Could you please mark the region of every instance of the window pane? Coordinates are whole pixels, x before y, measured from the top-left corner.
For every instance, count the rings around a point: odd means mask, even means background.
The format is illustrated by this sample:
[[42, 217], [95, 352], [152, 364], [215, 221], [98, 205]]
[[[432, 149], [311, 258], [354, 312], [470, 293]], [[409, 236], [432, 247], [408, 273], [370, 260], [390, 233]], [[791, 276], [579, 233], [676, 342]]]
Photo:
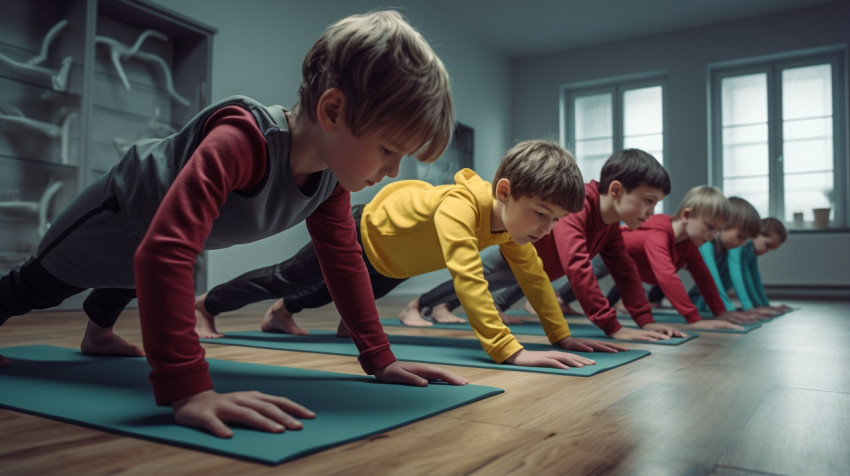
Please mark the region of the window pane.
[[623, 142], [625, 148], [638, 148], [650, 153], [663, 164], [663, 116], [662, 87], [657, 85], [652, 87], [628, 90], [623, 93], [624, 125], [624, 135]]
[[793, 212], [803, 212], [805, 220], [812, 220], [812, 208], [835, 207], [831, 196], [834, 185], [832, 94], [832, 73], [830, 64], [817, 65], [782, 70], [782, 86], [783, 146], [786, 220], [791, 219]]
[[785, 120], [794, 119], [832, 116], [832, 74], [830, 64], [818, 65], [782, 70], [782, 84], [783, 116]]
[[724, 177], [737, 177], [759, 175], [767, 175], [769, 170], [768, 127], [765, 123], [756, 125], [742, 126], [731, 126], [723, 128], [723, 171]]
[[634, 137], [624, 137], [624, 148], [635, 148], [643, 150], [653, 155], [657, 160], [663, 164], [663, 134], [653, 134]]
[[613, 134], [612, 105], [612, 95], [608, 93], [575, 98], [575, 126], [576, 140], [606, 138], [611, 138]]
[[585, 182], [592, 180], [599, 180], [601, 173], [601, 169], [604, 163], [610, 156], [613, 152], [613, 141], [610, 139], [601, 139], [577, 141], [576, 144], [575, 156]]
[[768, 210], [768, 180], [769, 164], [767, 90], [767, 75], [763, 73], [725, 78], [721, 82], [723, 178], [724, 192], [727, 196], [740, 196], [751, 202], [761, 213], [766, 214]]
[[723, 193], [728, 197], [737, 196], [745, 199], [753, 205], [762, 217], [769, 216], [768, 212], [769, 208], [768, 193], [768, 176], [763, 177], [741, 178], [724, 178], [723, 185]]
[[722, 126], [727, 126], [749, 124], [762, 124], [767, 122], [767, 75], [763, 73], [725, 78], [721, 82], [722, 116]]
[[604, 163], [613, 152], [613, 122], [612, 93], [601, 94], [579, 97], [575, 99], [575, 122], [576, 128], [575, 153], [576, 159], [585, 181], [593, 179], [598, 180]]
[[802, 212], [806, 221], [811, 221], [813, 217], [812, 208], [830, 208], [830, 198], [827, 192], [832, 190], [833, 186], [832, 172], [827, 173], [802, 173], [786, 174], [784, 178], [785, 186], [785, 221], [791, 221], [794, 212]]

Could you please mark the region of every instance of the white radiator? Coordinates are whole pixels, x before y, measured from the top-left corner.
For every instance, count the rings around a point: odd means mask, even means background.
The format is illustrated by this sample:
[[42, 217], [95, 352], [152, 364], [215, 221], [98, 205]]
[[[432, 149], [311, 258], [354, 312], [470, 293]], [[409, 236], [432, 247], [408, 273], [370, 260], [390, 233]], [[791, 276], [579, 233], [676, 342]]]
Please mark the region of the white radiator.
[[767, 253], [758, 260], [763, 282], [766, 286], [811, 286], [850, 287], [850, 232], [813, 232], [790, 234], [787, 241], [777, 250]]

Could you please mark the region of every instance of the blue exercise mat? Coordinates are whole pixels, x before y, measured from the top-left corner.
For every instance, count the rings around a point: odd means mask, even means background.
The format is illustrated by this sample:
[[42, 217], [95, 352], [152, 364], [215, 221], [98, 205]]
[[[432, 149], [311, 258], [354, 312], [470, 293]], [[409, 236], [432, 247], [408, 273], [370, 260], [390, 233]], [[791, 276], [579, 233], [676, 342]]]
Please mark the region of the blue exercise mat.
[[[577, 376], [591, 376], [627, 364], [650, 354], [649, 351], [632, 349], [616, 353], [594, 352], [569, 352], [595, 360], [597, 364], [579, 368], [561, 369], [541, 367], [529, 367], [494, 363], [482, 349], [478, 340], [445, 338], [440, 337], [389, 335], [392, 350], [398, 360], [446, 365], [453, 365], [504, 370], [533, 372]], [[359, 354], [351, 339], [338, 337], [331, 331], [312, 330], [310, 335], [300, 336], [252, 331], [227, 333], [227, 337], [216, 339], [200, 339], [204, 343], [234, 345], [281, 350], [322, 353], [357, 357]], [[524, 344], [524, 348], [530, 350], [557, 350], [554, 346], [542, 344]]]
[[201, 430], [180, 426], [174, 422], [171, 407], [156, 407], [148, 376], [150, 367], [144, 358], [87, 356], [74, 349], [49, 346], [23, 346], [0, 349], [0, 353], [13, 361], [12, 367], [0, 368], [0, 407], [15, 410], [116, 433], [268, 464], [277, 464], [408, 424], [493, 395], [504, 393], [502, 389], [475, 385], [457, 386], [438, 384], [421, 387], [377, 383], [374, 377], [209, 359], [211, 375], [219, 392], [254, 390], [287, 397], [306, 406], [317, 414], [315, 419], [304, 419], [302, 430], [274, 434], [231, 425], [234, 435], [231, 439], [218, 438]]
[[[619, 340], [608, 337], [603, 331], [593, 324], [580, 324], [570, 323], [569, 326], [572, 337], [619, 342], [623, 342], [664, 345], [679, 345], [692, 339], [697, 337], [697, 334], [689, 333], [688, 337], [677, 337], [666, 340], [660, 340], [655, 342], [636, 340]], [[545, 336], [545, 332], [539, 322], [528, 321], [521, 324], [509, 324], [507, 325], [513, 334], [520, 335], [530, 335]], [[446, 329], [472, 331], [472, 328], [468, 321], [463, 323], [441, 323], [433, 322], [434, 326], [422, 327], [414, 327], [417, 329]], [[409, 327], [404, 325], [397, 319], [388, 318], [381, 320], [382, 325], [386, 327]]]

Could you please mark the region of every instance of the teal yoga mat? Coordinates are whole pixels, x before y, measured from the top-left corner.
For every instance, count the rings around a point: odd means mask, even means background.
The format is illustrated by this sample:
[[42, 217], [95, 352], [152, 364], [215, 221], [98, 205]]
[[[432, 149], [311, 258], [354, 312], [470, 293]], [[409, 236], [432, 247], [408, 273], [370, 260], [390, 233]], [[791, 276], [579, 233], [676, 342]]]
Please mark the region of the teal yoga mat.
[[[419, 336], [390, 335], [389, 338], [393, 352], [399, 360], [448, 365], [454, 365], [505, 370], [533, 372], [577, 376], [591, 376], [626, 364], [649, 355], [650, 351], [633, 349], [616, 353], [592, 352], [570, 352], [596, 360], [595, 365], [565, 370], [553, 368], [519, 366], [494, 363], [483, 350], [478, 340]], [[312, 330], [310, 335], [298, 336], [250, 331], [228, 333], [226, 337], [218, 339], [201, 339], [202, 342], [217, 344], [234, 345], [272, 349], [354, 356], [359, 355], [356, 347], [349, 339], [336, 337], [335, 333], [330, 331]], [[542, 344], [523, 344], [524, 348], [531, 350], [555, 350], [554, 346]]]
[[[665, 345], [679, 345], [698, 336], [690, 332], [688, 337], [682, 338], [673, 338], [666, 340], [660, 340], [655, 342], [632, 340], [627, 341], [611, 339], [600, 329], [592, 324], [577, 324], [569, 323], [572, 337], [610, 341]], [[513, 334], [522, 335], [532, 335], [545, 336], [545, 333], [540, 323], [530, 321], [519, 324], [510, 324], [508, 326]], [[416, 329], [447, 329], [473, 331], [468, 322], [453, 324], [435, 322], [433, 326], [425, 327], [419, 327]], [[398, 319], [388, 318], [380, 320], [383, 326], [398, 327], [406, 327]]]
[[418, 387], [377, 383], [373, 377], [208, 359], [211, 373], [218, 392], [253, 390], [285, 396], [308, 407], [318, 415], [312, 420], [303, 420], [303, 430], [275, 434], [233, 426], [234, 438], [221, 439], [202, 431], [177, 425], [173, 420], [171, 407], [156, 407], [147, 376], [150, 369], [144, 358], [84, 356], [75, 350], [50, 346], [23, 346], [0, 349], [0, 353], [14, 361], [12, 367], [0, 368], [0, 406], [6, 408], [117, 433], [268, 464], [276, 464], [402, 426], [502, 392], [502, 389], [475, 385], [455, 386], [440, 384]]
[[[653, 310], [653, 316], [655, 321], [661, 323], [684, 324], [686, 323], [685, 319], [677, 313], [658, 313]], [[710, 332], [733, 333], [745, 334], [761, 327], [761, 324], [740, 324], [740, 326], [744, 328], [743, 330], [725, 329], [698, 329], [702, 332]]]

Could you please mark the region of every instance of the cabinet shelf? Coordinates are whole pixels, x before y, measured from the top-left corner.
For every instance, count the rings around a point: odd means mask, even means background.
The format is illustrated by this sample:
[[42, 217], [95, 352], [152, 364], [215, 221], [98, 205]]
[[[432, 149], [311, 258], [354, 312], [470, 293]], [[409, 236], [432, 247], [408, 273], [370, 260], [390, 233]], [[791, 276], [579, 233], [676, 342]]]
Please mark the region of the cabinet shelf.
[[[214, 29], [146, 0], [30, 0], [4, 3], [0, 17], [0, 53], [14, 62], [0, 60], [0, 166], [0, 276], [34, 251], [44, 227], [45, 215], [33, 212], [33, 206], [45, 201], [45, 193], [50, 193], [46, 216], [48, 221], [54, 219], [80, 191], [105, 173], [121, 158], [115, 139], [131, 142], [151, 134], [152, 124], [163, 130], [179, 127], [208, 104]], [[120, 58], [120, 68], [113, 63], [109, 45], [118, 42], [131, 46], [146, 30], [154, 30], [165, 35], [148, 38], [138, 47], [141, 55]], [[58, 89], [46, 71], [58, 70], [67, 56], [72, 59], [64, 89]], [[38, 57], [44, 51], [47, 57], [37, 64], [43, 69], [21, 67], [28, 59]], [[188, 105], [172, 94], [171, 89], [187, 100]], [[46, 40], [54, 26], [57, 32]], [[169, 88], [166, 80], [169, 76], [173, 85]], [[65, 19], [67, 24], [57, 27]]]

